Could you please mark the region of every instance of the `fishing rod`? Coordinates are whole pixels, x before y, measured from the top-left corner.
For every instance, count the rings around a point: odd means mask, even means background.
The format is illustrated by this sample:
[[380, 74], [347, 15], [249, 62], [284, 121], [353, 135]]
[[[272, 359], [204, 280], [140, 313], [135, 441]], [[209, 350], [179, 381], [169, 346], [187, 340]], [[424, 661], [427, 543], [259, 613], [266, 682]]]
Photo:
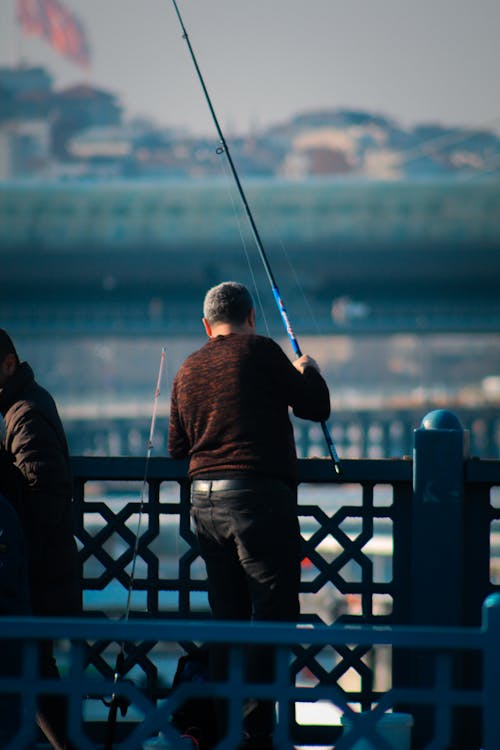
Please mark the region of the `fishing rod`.
[[[209, 109], [221, 144], [217, 149], [218, 154], [225, 153], [232, 174], [249, 221], [252, 232], [254, 238], [273, 293], [274, 298], [293, 349], [297, 357], [301, 357], [302, 353], [297, 339], [293, 330], [283, 301], [270, 265], [252, 213], [236, 169], [228, 146], [218, 120], [202, 74], [195, 55], [176, 0], [172, 1], [182, 31], [182, 35], [186, 43]], [[336, 473], [340, 475], [340, 461], [326, 422], [322, 420], [321, 425], [330, 457], [333, 462]]]
[[[144, 498], [147, 481], [150, 457], [153, 449], [154, 437], [161, 383], [166, 354], [166, 349], [162, 348], [153, 405], [145, 464], [143, 481], [141, 489], [139, 514], [132, 558], [132, 564], [124, 620], [128, 621], [130, 613], [132, 594], [134, 586], [136, 563], [137, 559], [144, 504]], [[115, 691], [109, 701], [104, 700], [105, 705], [109, 707], [106, 742], [104, 746], [105, 750], [112, 750], [118, 710], [125, 716], [128, 710], [129, 700]], [[114, 685], [116, 686], [125, 673], [125, 645], [122, 641], [116, 660], [114, 672]]]

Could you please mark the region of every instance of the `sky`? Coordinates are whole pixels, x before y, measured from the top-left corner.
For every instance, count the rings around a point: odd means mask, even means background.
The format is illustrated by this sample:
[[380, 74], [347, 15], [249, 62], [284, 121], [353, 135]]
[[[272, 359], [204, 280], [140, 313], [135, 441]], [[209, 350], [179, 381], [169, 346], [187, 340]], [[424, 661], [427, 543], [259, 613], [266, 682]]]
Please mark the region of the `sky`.
[[[311, 109], [344, 107], [366, 110], [393, 118], [401, 124], [436, 123], [465, 126], [500, 127], [500, 87], [497, 80], [500, 67], [500, 2], [494, 0], [253, 0], [177, 0], [186, 27], [215, 110], [225, 134], [246, 132], [286, 121], [291, 116]], [[195, 134], [214, 134], [213, 124], [171, 0], [60, 0], [77, 14], [86, 27], [93, 59], [88, 72], [59, 56], [43, 40], [20, 35], [15, 18], [15, 0], [0, 0], [0, 65], [12, 65], [20, 61], [47, 66], [57, 89], [83, 81], [117, 94], [127, 119], [137, 116], [150, 118], [160, 125], [186, 129]]]

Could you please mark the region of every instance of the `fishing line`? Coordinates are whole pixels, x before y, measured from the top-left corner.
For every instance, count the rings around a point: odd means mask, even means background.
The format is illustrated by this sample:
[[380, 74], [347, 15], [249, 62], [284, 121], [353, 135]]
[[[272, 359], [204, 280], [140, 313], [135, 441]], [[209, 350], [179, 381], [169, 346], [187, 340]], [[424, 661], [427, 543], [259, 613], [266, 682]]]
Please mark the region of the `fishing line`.
[[302, 297], [309, 316], [318, 335], [325, 335], [325, 331], [321, 330], [318, 320], [310, 304], [309, 300], [301, 283], [295, 268], [292, 262], [289, 254], [283, 241], [280, 238], [279, 243], [293, 277], [296, 285]]
[[[129, 620], [133, 589], [134, 589], [136, 565], [139, 548], [139, 543], [145, 499], [145, 490], [148, 485], [147, 481], [150, 457], [153, 449], [155, 429], [158, 407], [161, 383], [166, 354], [164, 346], [161, 351], [160, 363], [155, 391], [145, 463], [143, 482], [141, 487], [139, 513], [132, 557], [132, 563], [124, 618], [125, 622]], [[119, 708], [123, 717], [126, 713], [129, 705], [129, 700], [113, 692], [110, 701], [103, 700], [109, 711], [107, 726], [107, 736], [104, 750], [112, 750], [114, 737], [114, 731], [118, 710]], [[124, 673], [125, 657], [125, 642], [121, 641], [117, 656], [113, 679], [115, 687]]]
[[[216, 152], [220, 154], [224, 152], [246, 213], [258, 251], [272, 289], [273, 295], [291, 344], [296, 356], [300, 358], [302, 354], [299, 344], [291, 325], [286, 309], [271, 268], [248, 202], [235, 167], [227, 144], [216, 115], [202, 75], [179, 10], [176, 0], [172, 1], [182, 32], [182, 36], [186, 43], [201, 86], [217, 132], [220, 140], [220, 145]], [[329, 454], [336, 472], [340, 474], [340, 461], [327, 425], [324, 420], [321, 425]]]
[[255, 296], [257, 300], [267, 334], [270, 338], [270, 331], [266, 315], [261, 298], [251, 260], [243, 230], [241, 219], [241, 211], [238, 210], [233, 192], [230, 188], [230, 173], [226, 162], [222, 159], [222, 168], [227, 179], [225, 183], [238, 229], [241, 241], [247, 262], [252, 281]]

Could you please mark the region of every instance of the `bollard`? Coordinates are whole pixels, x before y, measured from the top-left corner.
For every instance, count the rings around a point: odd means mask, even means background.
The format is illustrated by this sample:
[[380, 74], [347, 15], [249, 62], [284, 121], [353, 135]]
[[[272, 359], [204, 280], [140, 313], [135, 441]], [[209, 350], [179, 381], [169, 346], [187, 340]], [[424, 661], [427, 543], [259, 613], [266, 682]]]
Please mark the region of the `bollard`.
[[500, 747], [500, 682], [499, 678], [500, 672], [500, 594], [496, 593], [488, 596], [483, 605], [482, 616], [482, 627], [486, 640], [483, 659], [484, 677], [484, 686], [483, 747], [487, 750], [494, 750]]
[[[413, 490], [410, 611], [411, 625], [457, 626], [462, 625], [464, 569], [463, 552], [465, 501], [464, 484], [464, 460], [468, 454], [469, 435], [453, 412], [439, 409], [428, 413], [414, 434]], [[436, 662], [432, 654], [422, 651], [409, 657], [409, 681], [411, 686], [429, 688], [436, 684]], [[433, 709], [413, 705], [410, 709], [415, 719], [413, 749], [425, 747], [434, 735], [435, 726]], [[452, 711], [452, 746], [456, 750], [468, 747], [463, 730], [463, 718], [458, 711]], [[453, 680], [457, 685], [462, 683], [463, 662], [456, 656], [453, 661]], [[477, 717], [470, 717], [466, 714], [471, 726], [477, 727]]]
[[413, 477], [412, 571], [411, 614], [412, 624], [446, 625], [460, 625], [462, 616], [463, 532], [464, 498], [464, 459], [468, 452], [468, 431], [464, 431], [460, 422], [454, 414], [445, 410], [435, 410], [425, 416], [419, 429], [415, 430]]

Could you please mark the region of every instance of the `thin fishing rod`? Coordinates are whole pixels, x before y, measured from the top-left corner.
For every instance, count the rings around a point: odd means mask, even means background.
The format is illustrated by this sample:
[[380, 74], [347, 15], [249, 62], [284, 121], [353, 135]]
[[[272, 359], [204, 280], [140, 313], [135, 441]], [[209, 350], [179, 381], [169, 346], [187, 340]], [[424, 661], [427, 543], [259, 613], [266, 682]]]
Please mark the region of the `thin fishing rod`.
[[145, 492], [147, 481], [150, 457], [153, 449], [155, 429], [161, 384], [166, 354], [164, 346], [161, 351], [160, 361], [154, 397], [149, 436], [148, 440], [143, 481], [141, 490], [139, 514], [133, 554], [131, 573], [130, 577], [126, 608], [125, 619], [129, 618], [131, 604], [131, 600], [134, 584], [136, 564], [138, 554], [139, 540], [143, 513]]
[[[128, 621], [130, 613], [132, 594], [134, 588], [136, 564], [137, 559], [144, 504], [145, 491], [147, 483], [149, 463], [153, 447], [156, 421], [162, 376], [166, 354], [166, 349], [162, 348], [153, 405], [145, 463], [143, 482], [141, 489], [139, 514], [132, 558], [132, 564], [124, 620]], [[129, 705], [129, 700], [115, 692], [111, 697], [111, 701], [103, 701], [109, 708], [107, 727], [107, 735], [105, 745], [105, 750], [112, 750], [118, 709], [120, 709], [122, 716], [125, 716]], [[125, 659], [125, 643], [121, 642], [117, 656], [114, 673], [114, 681], [115, 687], [124, 673]]]
[[[225, 153], [242, 202], [264, 267], [279, 311], [286, 331], [294, 351], [297, 357], [303, 356], [300, 347], [291, 325], [284, 303], [281, 296], [269, 262], [258, 230], [232, 158], [213, 106], [181, 15], [176, 0], [172, 0], [175, 11], [194, 66], [222, 146], [217, 149], [217, 153]], [[320, 422], [329, 453], [334, 465], [335, 471], [340, 474], [340, 462], [331, 435], [325, 422]]]

